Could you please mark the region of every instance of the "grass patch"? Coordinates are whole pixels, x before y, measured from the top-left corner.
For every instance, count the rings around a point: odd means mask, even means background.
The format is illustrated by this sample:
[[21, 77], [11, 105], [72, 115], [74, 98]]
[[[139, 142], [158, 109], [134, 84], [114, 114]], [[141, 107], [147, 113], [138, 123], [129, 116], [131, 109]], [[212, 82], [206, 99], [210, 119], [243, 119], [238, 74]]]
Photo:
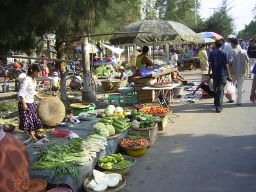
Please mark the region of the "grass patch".
[[18, 110], [18, 104], [16, 100], [14, 101], [0, 102], [0, 111], [7, 111], [14, 112]]

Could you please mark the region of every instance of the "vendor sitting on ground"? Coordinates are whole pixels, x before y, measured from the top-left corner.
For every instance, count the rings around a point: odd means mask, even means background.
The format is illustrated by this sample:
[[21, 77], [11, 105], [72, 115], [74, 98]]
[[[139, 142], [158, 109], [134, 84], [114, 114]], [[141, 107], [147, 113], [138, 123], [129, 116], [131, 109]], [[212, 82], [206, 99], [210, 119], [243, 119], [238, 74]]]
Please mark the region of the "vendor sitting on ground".
[[147, 57], [149, 49], [149, 47], [148, 46], [144, 46], [142, 49], [142, 53], [141, 54], [137, 56], [136, 61], [136, 69], [139, 70], [141, 68], [152, 66], [153, 66], [153, 62]]
[[128, 80], [128, 76], [125, 72], [125, 70], [123, 66], [120, 66], [119, 69], [120, 74], [121, 72], [120, 79], [121, 80]]
[[183, 82], [184, 80], [183, 76], [181, 74], [178, 70], [174, 70], [176, 71], [171, 72], [172, 81], [176, 83]]
[[192, 95], [194, 95], [199, 89], [200, 87], [206, 94], [207, 92], [208, 96], [214, 97], [215, 93], [214, 89], [213, 84], [212, 76], [210, 75], [205, 75], [203, 80], [202, 81], [198, 86], [193, 92]]

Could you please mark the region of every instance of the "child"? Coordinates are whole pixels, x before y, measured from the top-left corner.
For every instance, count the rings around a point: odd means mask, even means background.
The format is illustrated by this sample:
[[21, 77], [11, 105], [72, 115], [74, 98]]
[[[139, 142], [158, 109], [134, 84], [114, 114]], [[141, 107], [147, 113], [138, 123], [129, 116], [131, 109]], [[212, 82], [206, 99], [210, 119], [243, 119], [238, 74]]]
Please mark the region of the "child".
[[59, 90], [60, 86], [60, 79], [58, 75], [58, 72], [54, 71], [52, 75], [53, 75], [51, 78], [52, 91], [56, 91]]

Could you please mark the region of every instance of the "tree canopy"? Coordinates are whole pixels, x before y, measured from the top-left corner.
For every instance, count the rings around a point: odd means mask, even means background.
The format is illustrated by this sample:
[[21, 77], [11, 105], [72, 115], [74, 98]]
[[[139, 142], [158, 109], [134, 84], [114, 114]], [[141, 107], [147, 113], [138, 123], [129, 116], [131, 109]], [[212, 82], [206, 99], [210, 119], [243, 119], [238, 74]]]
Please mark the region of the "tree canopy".
[[228, 9], [226, 0], [224, 0], [222, 5], [219, 9], [219, 10], [214, 13], [210, 18], [206, 20], [206, 26], [205, 31], [212, 31], [222, 35], [225, 37], [229, 36], [228, 35], [233, 33], [233, 19], [232, 17], [228, 15]]
[[253, 19], [249, 24], [245, 26], [245, 28], [238, 33], [238, 37], [244, 39], [256, 38], [256, 4], [253, 10], [254, 17], [254, 21]]

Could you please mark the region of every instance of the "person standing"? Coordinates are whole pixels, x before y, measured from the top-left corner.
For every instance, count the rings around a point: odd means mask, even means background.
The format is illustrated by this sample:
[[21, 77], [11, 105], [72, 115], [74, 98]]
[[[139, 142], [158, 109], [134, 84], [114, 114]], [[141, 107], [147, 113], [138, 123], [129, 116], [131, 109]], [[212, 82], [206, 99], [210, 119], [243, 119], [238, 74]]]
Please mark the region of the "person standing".
[[239, 42], [238, 39], [232, 39], [231, 41], [231, 45], [233, 49], [230, 53], [229, 56], [229, 60], [230, 70], [231, 76], [233, 80], [233, 83], [237, 85], [237, 105], [241, 105], [242, 99], [243, 84], [245, 72], [246, 72], [246, 66], [249, 61], [246, 51], [239, 47], [238, 46]]
[[250, 97], [250, 101], [254, 103], [256, 102], [256, 65], [254, 65], [252, 72], [253, 76], [254, 75], [252, 83], [251, 92]]
[[215, 94], [214, 95], [214, 103], [216, 110], [217, 113], [220, 113], [222, 110], [222, 106], [224, 91], [224, 87], [226, 84], [226, 80], [232, 82], [232, 78], [231, 78], [229, 69], [228, 60], [227, 54], [221, 50], [222, 44], [223, 46], [223, 41], [219, 40], [218, 39], [215, 43], [215, 47], [213, 51], [210, 53], [209, 60], [209, 69], [208, 74], [210, 75], [211, 71], [212, 73], [214, 90]]
[[32, 65], [32, 67], [28, 69], [28, 73], [26, 78], [24, 79], [22, 83], [19, 91], [18, 94], [19, 99], [18, 104], [19, 118], [20, 122], [19, 125], [19, 129], [22, 130], [29, 132], [34, 142], [35, 141], [41, 137], [37, 134], [37, 130], [41, 128], [42, 126], [40, 119], [37, 117], [36, 106], [34, 102], [34, 96], [35, 96], [39, 99], [43, 99], [37, 94], [36, 89], [36, 83], [35, 78], [39, 77], [40, 71], [41, 71], [39, 66], [37, 65]]
[[1, 148], [0, 153], [0, 168], [1, 172], [0, 181], [0, 191], [3, 192], [17, 192], [15, 191], [24, 192], [29, 192], [30, 181], [29, 174], [29, 164], [28, 155], [24, 145], [19, 141], [12, 135], [3, 131], [3, 127], [4, 126], [0, 125], [0, 144]]
[[178, 57], [177, 52], [175, 49], [171, 49], [171, 54], [172, 54], [170, 62], [171, 67], [175, 68], [179, 65], [177, 65], [178, 61]]
[[203, 43], [203, 46], [202, 44], [199, 52], [198, 55], [200, 61], [200, 65], [202, 77], [202, 79], [205, 79], [206, 74], [208, 78], [209, 65], [208, 61], [208, 57], [205, 45]]
[[248, 78], [251, 78], [251, 72], [250, 74], [251, 68], [253, 68], [256, 62], [256, 41], [255, 39], [251, 39], [249, 45], [247, 52], [249, 59], [249, 70], [248, 68], [249, 74], [246, 74], [250, 77]]

